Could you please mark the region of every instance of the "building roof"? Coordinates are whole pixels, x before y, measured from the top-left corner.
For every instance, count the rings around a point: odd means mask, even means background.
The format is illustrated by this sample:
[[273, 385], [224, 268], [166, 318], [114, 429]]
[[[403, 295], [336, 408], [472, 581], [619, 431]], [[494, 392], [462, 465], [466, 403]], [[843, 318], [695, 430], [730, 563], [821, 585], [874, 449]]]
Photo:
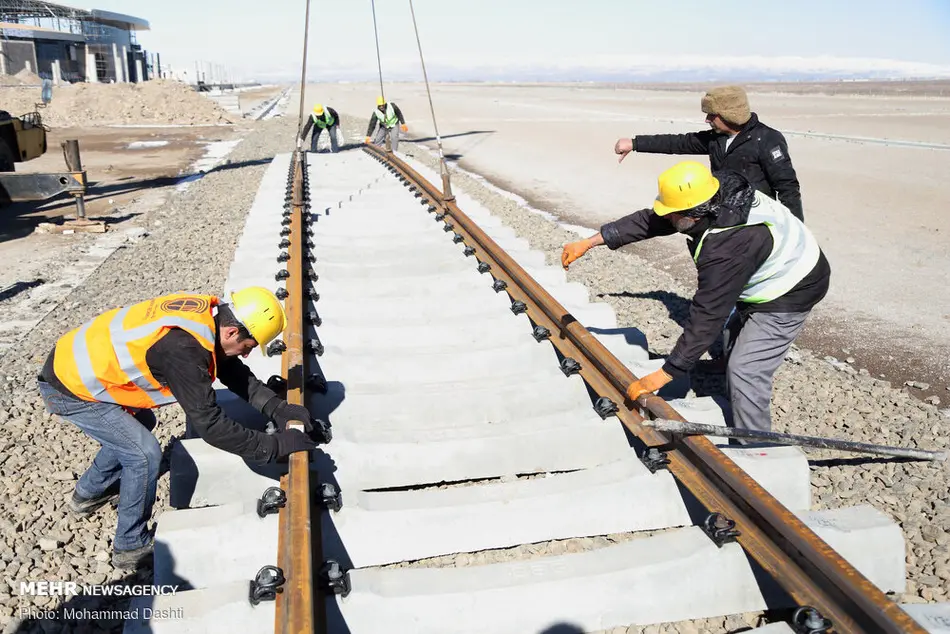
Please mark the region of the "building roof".
[[15, 17], [44, 19], [59, 18], [96, 22], [119, 28], [138, 31], [150, 29], [148, 21], [137, 17], [96, 9], [82, 9], [40, 0], [0, 0], [0, 15], [7, 19]]
[[25, 24], [0, 22], [0, 36], [7, 38], [17, 38], [47, 40], [62, 40], [79, 42], [83, 42], [85, 39], [83, 35], [66, 32], [44, 27]]

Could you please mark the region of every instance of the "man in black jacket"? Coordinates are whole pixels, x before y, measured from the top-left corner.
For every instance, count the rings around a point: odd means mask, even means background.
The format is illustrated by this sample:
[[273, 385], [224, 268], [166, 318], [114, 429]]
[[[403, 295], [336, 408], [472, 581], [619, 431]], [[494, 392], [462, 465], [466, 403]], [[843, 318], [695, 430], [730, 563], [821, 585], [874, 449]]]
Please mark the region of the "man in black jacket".
[[[176, 293], [106, 312], [59, 338], [38, 377], [39, 391], [48, 410], [74, 424], [102, 446], [94, 460], [78, 482], [67, 506], [76, 515], [83, 518], [118, 497], [118, 520], [113, 546], [113, 566], [132, 569], [153, 550], [153, 534], [146, 528], [155, 498], [162, 453], [160, 444], [151, 432], [157, 421], [152, 409], [178, 401], [190, 425], [207, 443], [252, 462], [263, 463], [316, 447], [310, 436], [290, 425], [297, 420], [308, 433], [315, 427], [306, 407], [289, 404], [267, 387], [239, 360], [258, 346], [264, 347], [284, 329], [287, 318], [275, 295], [268, 288], [252, 287], [231, 293], [232, 304], [221, 304], [215, 296]], [[252, 430], [229, 418], [217, 403], [213, 386], [215, 378], [279, 426], [274, 435]], [[318, 420], [323, 441], [329, 441], [329, 430]]]
[[687, 245], [698, 271], [698, 285], [683, 332], [661, 369], [630, 384], [626, 395], [633, 401], [664, 386], [669, 381], [690, 371], [714, 340], [734, 306], [741, 325], [729, 354], [727, 375], [734, 427], [767, 431], [771, 429], [770, 402], [773, 375], [802, 328], [811, 309], [825, 296], [829, 286], [830, 266], [811, 232], [781, 204], [758, 191], [740, 174], [727, 171], [713, 174], [702, 164], [688, 160], [667, 170], [659, 177], [659, 194], [652, 209], [644, 209], [601, 227], [600, 232], [587, 239], [565, 245], [561, 264], [566, 268], [591, 248], [605, 244], [611, 249], [654, 237], [682, 233], [688, 237]]
[[755, 188], [770, 197], [776, 198], [798, 219], [804, 221], [799, 182], [788, 152], [786, 140], [780, 132], [761, 123], [756, 114], [751, 112], [745, 91], [740, 86], [726, 86], [710, 89], [702, 99], [701, 106], [711, 129], [687, 134], [639, 135], [630, 139], [621, 137], [614, 146], [621, 162], [630, 152], [688, 155], [709, 154], [711, 171], [730, 170], [739, 172], [749, 180]]

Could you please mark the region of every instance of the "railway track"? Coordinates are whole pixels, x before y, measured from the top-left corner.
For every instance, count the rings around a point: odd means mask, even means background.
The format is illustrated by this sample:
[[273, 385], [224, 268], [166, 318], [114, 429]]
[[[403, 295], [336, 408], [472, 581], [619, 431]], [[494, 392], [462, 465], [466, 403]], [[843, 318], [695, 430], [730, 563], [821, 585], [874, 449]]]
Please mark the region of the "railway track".
[[[443, 200], [432, 173], [373, 147], [363, 153], [278, 155], [265, 175], [230, 272], [229, 288], [257, 284], [283, 289], [289, 324], [281, 346], [247, 360], [256, 374], [286, 386], [288, 401], [304, 404], [332, 425], [333, 439], [311, 457], [295, 453], [286, 467], [255, 467], [192, 438], [175, 445], [171, 470], [173, 510], [158, 518], [154, 583], [182, 586], [175, 596], [142, 598], [136, 606], [180, 611], [181, 618], [127, 621], [126, 632], [581, 632], [773, 609], [791, 622], [779, 631], [896, 632], [935, 632], [943, 606], [912, 606], [916, 619], [884, 594], [904, 589], [903, 539], [897, 525], [869, 507], [811, 512], [807, 462], [798, 448], [718, 448], [710, 438], [673, 438], [639, 424], [647, 417], [724, 423], [712, 399], [683, 399], [688, 385], [671, 385], [666, 396], [625, 403], [623, 391], [635, 377], [656, 368], [641, 333], [619, 327], [608, 305], [589, 302], [586, 291], [471, 201]], [[233, 417], [260, 429], [267, 421], [223, 389], [218, 398]]]

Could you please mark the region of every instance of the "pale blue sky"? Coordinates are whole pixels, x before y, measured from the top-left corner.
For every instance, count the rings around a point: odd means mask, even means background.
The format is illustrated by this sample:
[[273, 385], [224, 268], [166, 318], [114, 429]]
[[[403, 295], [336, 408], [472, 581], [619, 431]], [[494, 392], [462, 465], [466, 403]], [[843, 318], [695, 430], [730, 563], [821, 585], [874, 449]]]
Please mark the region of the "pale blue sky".
[[[436, 77], [449, 78], [459, 69], [469, 69], [465, 78], [482, 73], [520, 73], [526, 68], [581, 69], [621, 70], [631, 66], [654, 67], [738, 64], [732, 57], [752, 57], [766, 75], [771, 67], [767, 58], [787, 57], [776, 64], [780, 68], [836, 65], [830, 58], [879, 58], [913, 63], [897, 67], [893, 73], [906, 75], [941, 67], [950, 75], [950, 0], [799, 0], [795, 3], [773, 0], [669, 0], [661, 3], [644, 0], [414, 0], [427, 62]], [[299, 74], [304, 0], [164, 0], [149, 3], [126, 0], [94, 0], [93, 7], [139, 16], [151, 22], [152, 31], [139, 34], [145, 48], [161, 53], [163, 61], [193, 68], [195, 59], [227, 64], [250, 75], [273, 74], [289, 77]], [[311, 0], [310, 67], [317, 78], [372, 79], [376, 66], [370, 0]], [[377, 0], [384, 73], [390, 79], [419, 76], [418, 61], [407, 0]], [[825, 59], [806, 62], [788, 60], [789, 56]]]

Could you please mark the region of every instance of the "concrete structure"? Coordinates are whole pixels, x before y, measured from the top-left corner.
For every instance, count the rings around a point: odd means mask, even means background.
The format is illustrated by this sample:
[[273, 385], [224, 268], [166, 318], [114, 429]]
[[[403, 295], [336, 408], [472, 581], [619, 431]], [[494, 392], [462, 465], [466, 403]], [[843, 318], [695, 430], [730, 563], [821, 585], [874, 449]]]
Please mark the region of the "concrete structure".
[[14, 74], [29, 67], [42, 77], [76, 81], [99, 81], [103, 82], [144, 81], [149, 77], [148, 53], [142, 50], [136, 40], [135, 32], [149, 29], [149, 23], [141, 18], [95, 9], [88, 10], [37, 0], [1, 0], [0, 5], [0, 35], [4, 40], [4, 51], [7, 55], [2, 71], [7, 74]]

